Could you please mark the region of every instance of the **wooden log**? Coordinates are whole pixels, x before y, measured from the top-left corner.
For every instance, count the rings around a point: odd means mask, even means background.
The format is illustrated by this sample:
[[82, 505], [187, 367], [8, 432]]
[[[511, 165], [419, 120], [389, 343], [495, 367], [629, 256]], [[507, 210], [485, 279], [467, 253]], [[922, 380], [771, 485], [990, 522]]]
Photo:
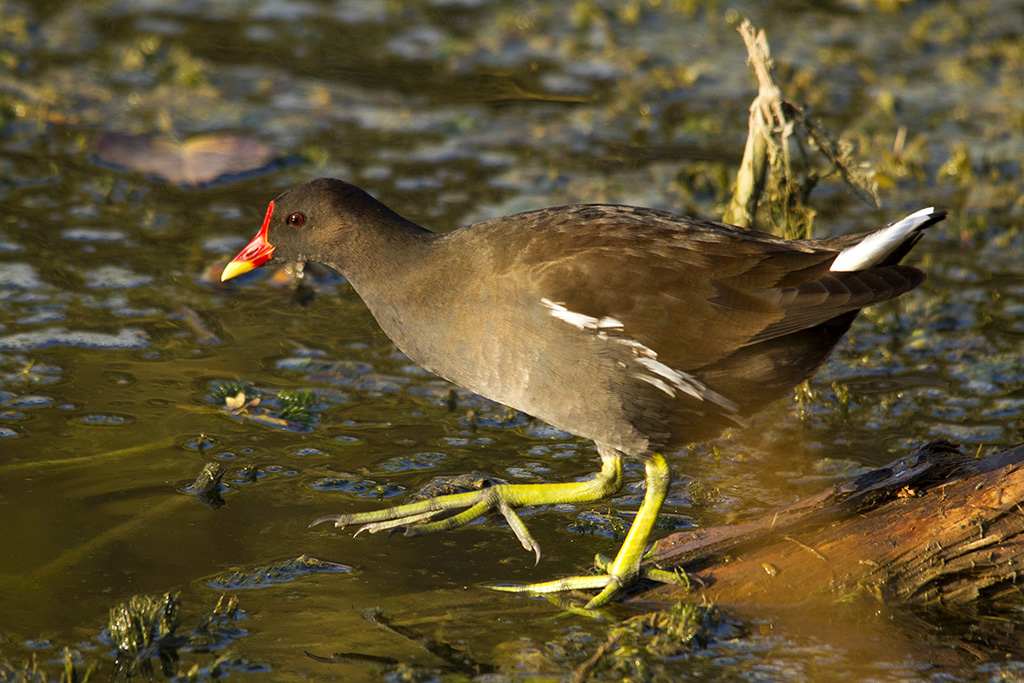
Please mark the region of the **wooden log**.
[[[749, 522], [678, 533], [659, 541], [647, 560], [652, 567], [685, 569], [700, 597], [722, 604], [759, 605], [800, 605], [822, 597], [833, 600], [868, 594], [891, 605], [964, 606], [979, 600], [1021, 602], [1024, 579], [1024, 445], [983, 459], [963, 454], [955, 444], [939, 440], [921, 447], [908, 456], [826, 491]], [[639, 600], [673, 601], [695, 597], [680, 586], [663, 585], [646, 592]]]

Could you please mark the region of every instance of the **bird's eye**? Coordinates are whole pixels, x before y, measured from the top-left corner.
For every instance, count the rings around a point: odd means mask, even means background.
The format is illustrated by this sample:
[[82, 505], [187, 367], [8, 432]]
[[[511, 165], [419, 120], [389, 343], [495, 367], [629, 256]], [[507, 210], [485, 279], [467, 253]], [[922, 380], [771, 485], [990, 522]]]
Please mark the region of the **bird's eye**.
[[296, 227], [300, 227], [304, 224], [305, 220], [305, 216], [300, 212], [296, 212], [291, 214], [287, 217], [287, 223], [291, 226]]

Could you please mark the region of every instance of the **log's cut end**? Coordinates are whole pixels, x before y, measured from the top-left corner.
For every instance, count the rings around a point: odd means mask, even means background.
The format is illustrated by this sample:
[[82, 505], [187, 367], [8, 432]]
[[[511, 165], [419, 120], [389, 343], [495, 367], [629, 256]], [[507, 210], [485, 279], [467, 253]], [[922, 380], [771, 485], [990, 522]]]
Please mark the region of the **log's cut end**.
[[[955, 444], [938, 440], [882, 468], [750, 522], [674, 534], [658, 542], [648, 561], [659, 568], [685, 568], [695, 589], [711, 602], [741, 605], [796, 605], [823, 598], [832, 601], [863, 595], [877, 597], [889, 604], [962, 606], [978, 600], [1021, 603], [1024, 580], [1024, 445], [981, 459], [963, 454]], [[695, 597], [676, 586], [659, 586], [638, 599], [670, 602]]]

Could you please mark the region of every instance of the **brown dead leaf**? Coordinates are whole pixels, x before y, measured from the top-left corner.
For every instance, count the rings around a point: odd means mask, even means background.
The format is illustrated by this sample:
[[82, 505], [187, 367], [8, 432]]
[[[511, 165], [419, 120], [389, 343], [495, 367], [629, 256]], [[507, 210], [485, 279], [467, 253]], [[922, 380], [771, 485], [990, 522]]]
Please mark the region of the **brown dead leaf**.
[[260, 398], [255, 398], [247, 402], [246, 397], [244, 392], [240, 391], [235, 397], [229, 397], [225, 398], [225, 406], [229, 412], [236, 414], [241, 413], [252, 407], [256, 407], [260, 402]]
[[276, 159], [272, 149], [260, 142], [247, 137], [214, 134], [195, 137], [183, 142], [155, 138], [145, 135], [133, 135], [105, 132], [100, 134], [95, 143], [94, 158], [101, 163], [140, 173], [182, 186], [194, 186], [210, 183], [224, 177], [259, 170], [271, 164]]

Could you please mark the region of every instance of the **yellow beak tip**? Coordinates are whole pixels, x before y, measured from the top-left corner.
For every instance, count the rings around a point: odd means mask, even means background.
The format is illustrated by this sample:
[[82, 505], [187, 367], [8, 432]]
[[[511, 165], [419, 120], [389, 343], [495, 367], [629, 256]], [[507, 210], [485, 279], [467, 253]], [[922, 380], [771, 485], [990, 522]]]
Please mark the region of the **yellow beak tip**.
[[251, 263], [244, 261], [232, 261], [227, 264], [222, 272], [221, 278], [221, 282], [224, 282], [230, 279], [248, 272], [253, 269], [253, 265]]

